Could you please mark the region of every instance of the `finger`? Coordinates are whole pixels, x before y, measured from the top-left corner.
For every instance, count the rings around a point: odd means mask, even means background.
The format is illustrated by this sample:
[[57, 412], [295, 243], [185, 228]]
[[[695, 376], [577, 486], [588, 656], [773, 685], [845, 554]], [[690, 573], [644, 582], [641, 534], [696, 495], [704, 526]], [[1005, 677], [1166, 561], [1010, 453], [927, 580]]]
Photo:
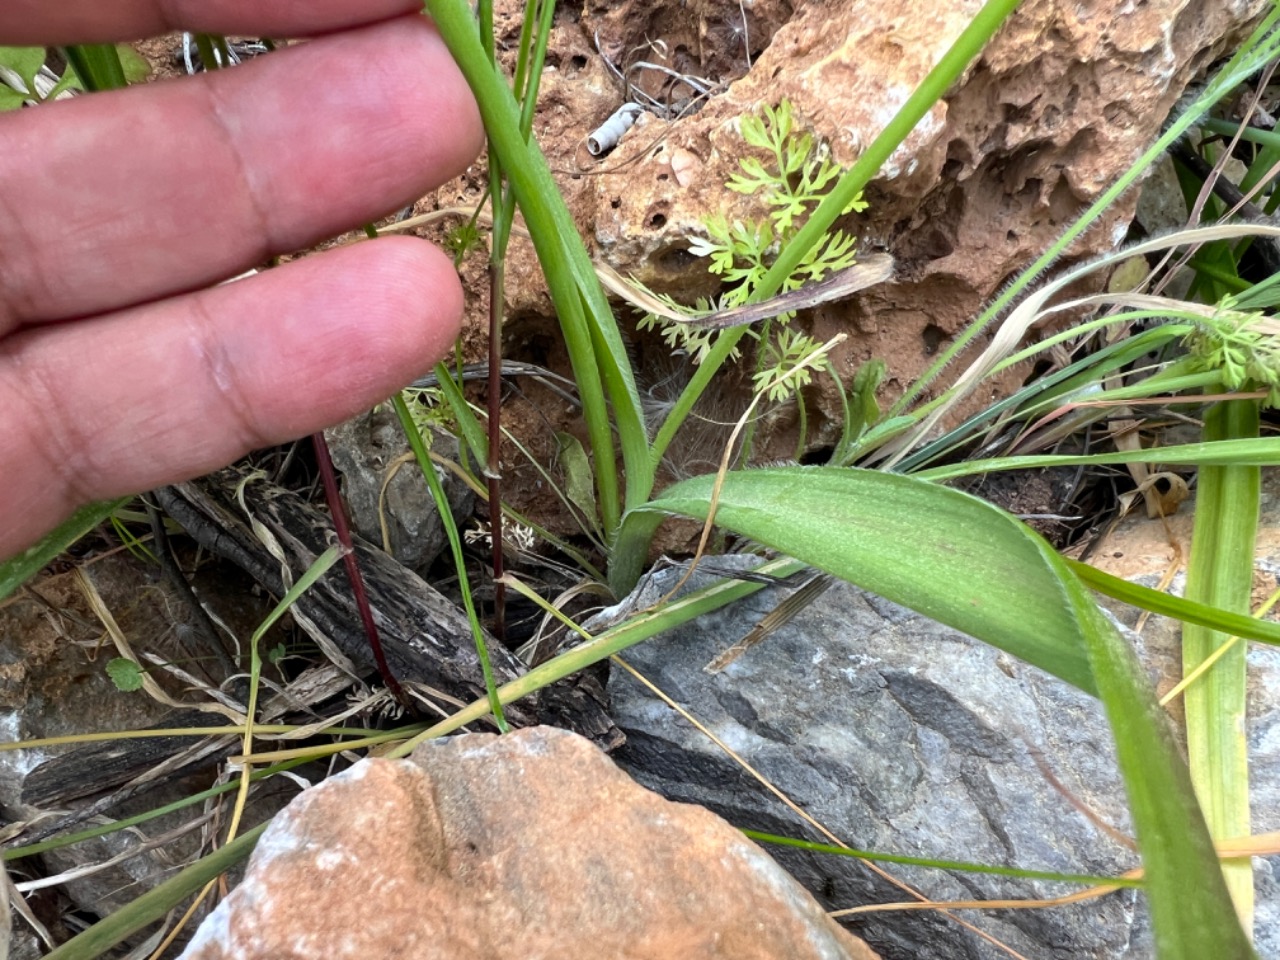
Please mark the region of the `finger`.
[[448, 350], [457, 333], [463, 301], [452, 263], [430, 244], [411, 238], [388, 238], [322, 253], [246, 280], [81, 323], [35, 327], [0, 343], [0, 460], [6, 472], [0, 517], [0, 558], [27, 546], [83, 502], [128, 494], [209, 471], [253, 449], [307, 434], [366, 410], [427, 369]]
[[93, 314], [188, 290], [235, 274], [273, 254], [299, 249], [405, 205], [464, 169], [479, 149], [482, 135], [475, 103], [437, 33], [422, 17], [406, 17], [294, 47], [238, 67], [186, 80], [91, 96], [0, 116], [0, 140], [6, 160], [0, 167], [0, 335], [21, 324]]
[[4, 43], [17, 45], [86, 43], [131, 40], [176, 30], [224, 34], [298, 36], [350, 27], [422, 9], [422, 4], [413, 0], [302, 0], [266, 3], [256, 0], [78, 0], [6, 0], [0, 7], [0, 38]]

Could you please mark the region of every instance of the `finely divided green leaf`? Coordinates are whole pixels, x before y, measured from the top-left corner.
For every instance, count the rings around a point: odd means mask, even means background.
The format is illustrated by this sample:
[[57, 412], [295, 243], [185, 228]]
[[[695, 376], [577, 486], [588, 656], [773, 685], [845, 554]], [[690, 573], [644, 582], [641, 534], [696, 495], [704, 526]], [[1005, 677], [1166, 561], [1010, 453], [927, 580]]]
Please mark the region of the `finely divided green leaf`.
[[[35, 78], [46, 60], [46, 47], [24, 47], [0, 46], [0, 67], [12, 72], [21, 79], [27, 90], [27, 95], [21, 99], [38, 99], [35, 94]], [[14, 92], [11, 87], [1, 88]]]

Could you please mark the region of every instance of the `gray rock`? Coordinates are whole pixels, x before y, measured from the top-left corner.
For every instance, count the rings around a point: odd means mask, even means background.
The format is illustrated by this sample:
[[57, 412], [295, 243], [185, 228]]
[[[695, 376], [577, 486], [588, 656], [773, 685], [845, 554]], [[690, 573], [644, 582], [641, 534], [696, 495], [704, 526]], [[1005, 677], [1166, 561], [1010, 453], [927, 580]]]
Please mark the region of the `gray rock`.
[[[402, 460], [411, 451], [394, 411], [385, 405], [325, 432], [336, 469], [341, 476], [341, 486], [357, 533], [371, 543], [383, 545], [382, 518], [386, 521], [389, 553], [404, 565], [422, 574], [444, 547], [447, 539], [431, 494], [414, 459]], [[460, 518], [470, 514], [475, 500], [472, 491], [454, 475], [437, 468], [454, 516]], [[438, 431], [432, 443], [450, 459], [458, 459], [457, 439]]]
[[[1138, 864], [1138, 858], [1079, 812], [1083, 806], [1127, 834], [1131, 830], [1106, 718], [1098, 701], [997, 650], [844, 583], [840, 583], [718, 675], [703, 667], [748, 631], [786, 595], [775, 587], [626, 652], [624, 657], [843, 842], [860, 849], [1062, 872], [1113, 876]], [[673, 799], [702, 803], [738, 826], [816, 840], [823, 839], [706, 738], [625, 673], [615, 669], [610, 685], [616, 719], [628, 742], [616, 757], [639, 781]], [[1129, 889], [1080, 905], [1042, 910], [963, 912], [963, 919], [1027, 957], [1065, 959], [1149, 956], [1149, 934], [1137, 895]], [[936, 911], [860, 914], [849, 925], [886, 958], [995, 958], [1009, 955]], [[910, 898], [856, 860], [771, 847], [770, 852], [831, 910]], [[885, 870], [936, 901], [1037, 898], [1065, 895], [1079, 886], [885, 863]], [[647, 587], [650, 603], [672, 587], [682, 570], [659, 573]], [[712, 579], [696, 573], [695, 585]]]
[[[0, 610], [0, 738], [8, 742], [173, 724], [178, 712], [141, 692], [120, 692], [109, 679], [104, 665], [115, 655], [78, 586], [75, 571], [45, 574]], [[173, 874], [175, 867], [196, 856], [205, 842], [199, 826], [183, 832], [203, 811], [200, 806], [174, 811], [135, 827], [7, 862], [9, 877], [27, 895], [50, 877], [76, 872], [76, 878], [40, 889], [38, 914], [59, 939], [71, 935], [49, 920], [60, 910], [76, 910], [84, 918], [113, 914]], [[74, 831], [94, 824], [73, 819], [134, 776], [150, 771], [164, 757], [147, 753], [158, 738], [93, 745], [34, 747], [0, 753], [0, 825], [8, 834], [6, 848], [21, 847], [61, 822]], [[204, 655], [183, 598], [146, 563], [122, 552], [102, 555], [81, 567], [114, 615], [123, 634], [133, 639], [135, 653], [155, 652], [176, 660]], [[201, 595], [238, 636], [248, 637], [270, 608], [266, 598], [247, 595], [244, 580], [220, 577], [210, 566], [201, 580]], [[207, 781], [162, 779], [152, 789], [106, 808], [102, 815], [122, 819], [189, 796], [212, 780], [215, 760], [210, 760]], [[44, 948], [32, 938], [29, 923], [14, 913], [11, 949], [15, 959], [43, 956]], [[60, 788], [54, 800], [32, 799], [32, 785], [51, 769], [81, 770], [81, 775], [45, 781]], [[261, 796], [278, 792], [269, 787], [252, 797], [246, 819], [253, 823], [277, 810], [288, 796], [261, 801]], [[82, 752], [93, 750], [96, 764], [66, 763]], [[170, 694], [190, 702], [203, 699], [172, 684]], [[222, 717], [198, 712], [202, 725], [216, 724]], [[198, 673], [203, 663], [184, 659], [182, 666]], [[117, 856], [124, 859], [97, 872], [89, 871]]]
[[[1248, 651], [1247, 737], [1249, 761], [1252, 830], [1256, 834], [1280, 829], [1280, 648], [1254, 642]], [[1163, 520], [1146, 518], [1139, 509], [1124, 519], [1095, 548], [1089, 562], [1109, 573], [1157, 589], [1166, 571], [1189, 557], [1194, 515], [1194, 501], [1188, 501], [1176, 515]], [[1263, 469], [1255, 559], [1254, 604], [1274, 591], [1280, 580], [1280, 470]], [[1255, 905], [1254, 939], [1258, 953], [1265, 958], [1280, 958], [1280, 857], [1254, 857]], [[1166, 617], [1150, 616], [1142, 628], [1145, 660], [1162, 695], [1181, 679], [1180, 624]], [[1103, 602], [1125, 626], [1136, 627], [1138, 611], [1113, 602]], [[1186, 577], [1180, 573], [1169, 583], [1168, 592], [1182, 596]], [[1181, 726], [1174, 731], [1182, 737]]]

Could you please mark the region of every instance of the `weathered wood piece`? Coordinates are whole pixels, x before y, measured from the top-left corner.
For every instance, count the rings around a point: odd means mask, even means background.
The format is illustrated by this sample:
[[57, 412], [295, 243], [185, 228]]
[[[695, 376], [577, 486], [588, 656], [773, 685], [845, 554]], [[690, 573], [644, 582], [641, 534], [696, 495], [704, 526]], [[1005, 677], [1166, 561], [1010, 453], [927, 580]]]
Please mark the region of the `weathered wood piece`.
[[[419, 682], [465, 702], [484, 696], [483, 676], [466, 616], [454, 603], [384, 552], [357, 538], [355, 547], [388, 663], [400, 681]], [[236, 499], [236, 490], [249, 474], [234, 466], [192, 482], [157, 490], [159, 504], [207, 549], [237, 564], [277, 597], [286, 591], [281, 565], [253, 533]], [[260, 478], [244, 484], [243, 500], [256, 521], [267, 527], [285, 553], [291, 578], [298, 578], [334, 540], [330, 517], [295, 494]], [[573, 729], [610, 750], [623, 741], [606, 710], [603, 690], [594, 677], [583, 675], [561, 682], [507, 707], [507, 719], [516, 726], [546, 723]], [[326, 638], [366, 676], [375, 669], [344, 571], [337, 565], [301, 597], [296, 607], [310, 633], [323, 644]], [[527, 669], [516, 656], [488, 636], [489, 656], [499, 685], [519, 677]]]

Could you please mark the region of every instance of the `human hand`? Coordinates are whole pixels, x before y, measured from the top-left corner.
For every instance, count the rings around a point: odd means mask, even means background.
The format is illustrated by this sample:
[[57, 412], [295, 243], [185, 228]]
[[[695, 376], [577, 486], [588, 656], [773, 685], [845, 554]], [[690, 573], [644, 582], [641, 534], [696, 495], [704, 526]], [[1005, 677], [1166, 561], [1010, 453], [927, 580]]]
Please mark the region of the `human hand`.
[[210, 286], [281, 253], [295, 251], [401, 207], [463, 170], [479, 151], [483, 131], [470, 92], [434, 29], [419, 15], [421, 0], [328, 0], [262, 5], [250, 0], [205, 0], [195, 3], [8, 0], [0, 6], [0, 43], [32, 45], [128, 40], [174, 29], [271, 36], [328, 35], [225, 71], [54, 103], [0, 117], [0, 560], [29, 545], [83, 503], [132, 493], [215, 469], [252, 449], [303, 436], [369, 408], [431, 366], [457, 336], [463, 295], [449, 259], [421, 239], [387, 238], [327, 251], [225, 286]]

